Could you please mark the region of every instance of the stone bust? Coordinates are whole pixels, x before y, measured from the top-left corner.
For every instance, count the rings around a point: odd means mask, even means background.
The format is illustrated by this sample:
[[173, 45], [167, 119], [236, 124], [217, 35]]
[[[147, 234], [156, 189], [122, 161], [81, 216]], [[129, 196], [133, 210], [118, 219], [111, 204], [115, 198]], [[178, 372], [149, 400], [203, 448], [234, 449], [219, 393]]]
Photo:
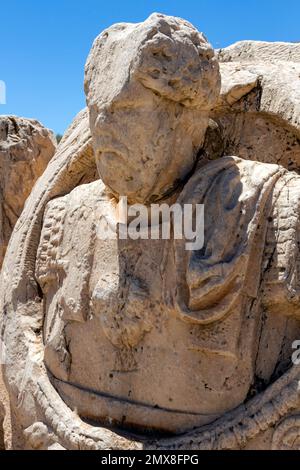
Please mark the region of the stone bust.
[[[45, 177], [31, 194], [31, 220], [19, 219], [2, 274], [2, 286], [13, 285], [2, 294], [2, 331], [8, 354], [4, 375], [11, 402], [15, 445], [31, 448], [171, 448], [241, 448], [284, 418], [295, 422], [298, 400], [295, 388], [297, 373], [290, 363], [291, 344], [300, 337], [300, 253], [299, 248], [300, 176], [279, 165], [226, 156], [209, 161], [202, 157], [212, 110], [217, 107], [221, 88], [221, 77], [217, 57], [205, 37], [186, 21], [154, 13], [145, 22], [137, 24], [117, 24], [106, 30], [95, 40], [86, 65], [85, 80], [88, 113], [80, 116], [65, 136]], [[116, 204], [121, 196], [127, 196], [129, 204], [141, 203], [148, 207], [155, 202], [204, 205], [205, 216], [204, 245], [200, 250], [186, 251], [185, 240], [101, 239], [98, 230], [101, 219], [116, 221]], [[93, 173], [91, 159], [96, 163], [98, 178]], [[22, 239], [23, 249], [18, 256], [18, 245]]]

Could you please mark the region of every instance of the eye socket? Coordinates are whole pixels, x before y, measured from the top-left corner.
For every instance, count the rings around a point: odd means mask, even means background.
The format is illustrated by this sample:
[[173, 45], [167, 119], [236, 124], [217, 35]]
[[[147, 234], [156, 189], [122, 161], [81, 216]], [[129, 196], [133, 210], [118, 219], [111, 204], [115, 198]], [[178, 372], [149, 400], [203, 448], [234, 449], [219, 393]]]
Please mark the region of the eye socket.
[[115, 111], [127, 110], [136, 107], [136, 102], [129, 100], [121, 100], [123, 101], [118, 101], [114, 103], [111, 104], [110, 111], [112, 115]]
[[171, 62], [172, 60], [172, 56], [168, 55], [164, 49], [159, 49], [161, 50], [156, 50], [152, 52], [153, 57], [158, 60], [160, 61], [164, 61]]
[[117, 111], [125, 111], [143, 108], [145, 107], [145, 103], [143, 100], [136, 98], [138, 99], [133, 100], [124, 98], [116, 101], [112, 103], [109, 110], [111, 114], [112, 114]]
[[150, 74], [151, 78], [155, 79], [159, 78], [160, 74], [160, 70], [158, 69], [154, 69], [149, 71], [149, 76]]

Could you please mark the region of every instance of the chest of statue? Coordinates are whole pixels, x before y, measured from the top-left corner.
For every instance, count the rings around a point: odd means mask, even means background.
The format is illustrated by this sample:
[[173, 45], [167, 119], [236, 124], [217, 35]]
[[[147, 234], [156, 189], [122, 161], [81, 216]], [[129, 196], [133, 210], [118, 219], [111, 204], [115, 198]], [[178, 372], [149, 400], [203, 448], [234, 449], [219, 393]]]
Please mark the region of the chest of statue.
[[[93, 418], [105, 420], [106, 415], [120, 423], [142, 427], [143, 418], [155, 428], [174, 431], [209, 422], [244, 399], [252, 379], [252, 366], [249, 357], [241, 356], [241, 342], [246, 340], [241, 334], [243, 327], [240, 309], [235, 310], [220, 322], [204, 325], [182, 320], [174, 303], [175, 268], [171, 240], [121, 240], [100, 236], [101, 220], [112, 213], [112, 203], [100, 191], [95, 183], [75, 189], [69, 196], [51, 202], [46, 213], [38, 257], [37, 273], [45, 295], [44, 307], [46, 311], [44, 328], [45, 362], [60, 392], [85, 415], [84, 402], [89, 401], [85, 408], [90, 410], [90, 400], [98, 403]], [[255, 332], [255, 317], [248, 326], [247, 342]], [[239, 392], [233, 398], [230, 391], [234, 385]], [[124, 400], [127, 411], [124, 415]]]

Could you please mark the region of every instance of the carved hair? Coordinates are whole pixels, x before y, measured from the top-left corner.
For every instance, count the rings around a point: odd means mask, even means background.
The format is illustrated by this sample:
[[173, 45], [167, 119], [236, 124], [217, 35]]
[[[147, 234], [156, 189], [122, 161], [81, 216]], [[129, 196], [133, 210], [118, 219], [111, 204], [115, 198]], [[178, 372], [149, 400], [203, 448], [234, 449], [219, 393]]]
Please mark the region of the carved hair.
[[[97, 96], [97, 103], [109, 103], [109, 96], [115, 97], [117, 88], [120, 92], [126, 87], [128, 83], [136, 80], [155, 93], [165, 98], [182, 104], [187, 107], [195, 107], [209, 111], [214, 105], [220, 92], [220, 76], [218, 62], [214, 54], [214, 50], [203, 34], [197, 31], [191, 24], [184, 20], [155, 13], [148, 18], [145, 22], [137, 24], [117, 24], [106, 30], [96, 39], [86, 65], [85, 78], [85, 89], [89, 106], [93, 105]], [[111, 86], [112, 92], [103, 89]], [[122, 49], [125, 38], [127, 47]], [[95, 57], [97, 64], [95, 68]]]
[[209, 110], [213, 106], [220, 91], [219, 66], [212, 47], [202, 33], [198, 32], [190, 23], [173, 18], [166, 21], [162, 15], [152, 15], [154, 24], [146, 42], [141, 47], [137, 59], [133, 65], [134, 73], [144, 86], [170, 100], [181, 103], [186, 106], [207, 108]]

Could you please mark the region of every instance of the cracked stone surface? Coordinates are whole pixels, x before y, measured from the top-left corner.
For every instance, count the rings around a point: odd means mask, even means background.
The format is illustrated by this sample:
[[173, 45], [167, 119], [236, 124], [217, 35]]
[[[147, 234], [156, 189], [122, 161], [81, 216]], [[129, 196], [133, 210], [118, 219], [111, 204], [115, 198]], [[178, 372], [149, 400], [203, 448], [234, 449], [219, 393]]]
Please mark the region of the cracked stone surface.
[[[215, 52], [201, 33], [185, 20], [153, 13], [144, 23], [115, 25], [103, 32], [94, 42], [85, 70], [86, 109], [80, 112], [64, 136], [55, 155], [32, 192], [14, 232], [1, 273], [1, 337], [7, 347], [7, 365], [3, 371], [12, 411], [12, 444], [13, 448], [44, 449], [300, 449], [299, 368], [291, 363], [292, 344], [300, 335], [300, 45], [263, 43], [246, 41]], [[129, 203], [205, 204], [204, 246], [201, 250], [186, 251], [186, 240], [104, 239], [99, 236], [100, 223], [115, 225], [118, 197], [127, 195]]]
[[0, 193], [1, 197], [0, 218], [0, 267], [1, 267], [9, 239], [16, 222], [21, 214], [26, 200], [30, 193], [32, 188], [36, 181], [41, 175], [55, 152], [56, 146], [56, 140], [52, 132], [41, 125], [39, 121], [12, 116], [0, 116]]
[[[26, 200], [30, 193], [32, 188], [36, 181], [41, 175], [55, 152], [56, 148], [56, 140], [52, 132], [45, 128], [36, 120], [22, 118], [14, 116], [0, 116], [0, 269], [2, 265], [3, 260], [11, 234], [16, 223], [21, 214]], [[8, 401], [0, 373], [0, 448], [4, 446], [4, 437], [2, 431], [2, 423], [4, 415], [3, 405], [8, 410]], [[7, 447], [10, 440], [9, 411], [8, 411], [5, 422]]]

